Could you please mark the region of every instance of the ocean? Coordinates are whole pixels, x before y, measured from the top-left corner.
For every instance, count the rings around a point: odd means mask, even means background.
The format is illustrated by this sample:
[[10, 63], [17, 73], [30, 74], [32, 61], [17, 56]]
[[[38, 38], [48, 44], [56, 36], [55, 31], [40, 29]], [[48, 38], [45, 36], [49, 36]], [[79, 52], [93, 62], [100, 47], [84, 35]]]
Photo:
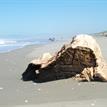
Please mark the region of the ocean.
[[11, 38], [7, 37], [9, 38], [0, 38], [0, 53], [10, 52], [11, 51], [19, 48], [23, 48], [24, 46], [36, 44], [46, 44], [50, 41], [48, 39], [44, 39], [32, 38], [19, 38], [21, 39], [17, 38]]
[[53, 34], [55, 35], [51, 34], [42, 34], [44, 35], [40, 34], [42, 35], [30, 36], [18, 35], [4, 36], [0, 36], [0, 53], [10, 52], [10, 51], [20, 48], [22, 48], [28, 45], [32, 45], [37, 44], [37, 45], [46, 44], [50, 42], [56, 41], [65, 40], [68, 38], [72, 38], [72, 36], [68, 35], [57, 35]]

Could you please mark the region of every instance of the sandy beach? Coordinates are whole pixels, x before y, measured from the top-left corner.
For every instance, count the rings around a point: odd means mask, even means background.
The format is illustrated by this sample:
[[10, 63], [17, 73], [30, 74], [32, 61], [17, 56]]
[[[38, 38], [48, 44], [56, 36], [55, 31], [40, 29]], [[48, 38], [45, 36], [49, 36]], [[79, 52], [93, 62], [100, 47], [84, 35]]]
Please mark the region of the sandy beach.
[[[44, 45], [37, 45], [27, 46], [23, 48], [19, 49], [6, 53], [0, 53], [0, 106], [3, 107], [93, 107], [91, 106], [100, 107], [106, 107], [107, 105], [107, 83], [99, 82], [78, 82], [71, 79], [67, 79], [61, 80], [38, 84], [31, 81], [27, 82], [22, 81], [21, 79], [21, 75], [25, 70], [27, 66], [32, 59], [40, 57], [44, 52], [48, 52], [52, 53], [52, 54], [56, 52], [62, 47], [64, 43], [67, 43], [71, 40], [66, 40], [68, 41], [60, 41], [54, 42]], [[95, 37], [99, 44], [100, 44], [103, 55], [107, 62], [107, 47], [106, 49], [107, 43], [107, 37]]]

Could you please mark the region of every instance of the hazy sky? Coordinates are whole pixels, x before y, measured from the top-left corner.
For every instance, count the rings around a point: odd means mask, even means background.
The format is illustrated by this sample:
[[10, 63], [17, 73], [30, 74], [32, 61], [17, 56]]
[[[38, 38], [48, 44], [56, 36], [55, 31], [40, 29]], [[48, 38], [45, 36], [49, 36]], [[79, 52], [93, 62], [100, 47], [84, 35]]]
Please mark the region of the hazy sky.
[[91, 33], [107, 30], [107, 0], [0, 0], [0, 35], [15, 35], [13, 34], [20, 35], [31, 35], [47, 33], [61, 34], [65, 34], [84, 33]]

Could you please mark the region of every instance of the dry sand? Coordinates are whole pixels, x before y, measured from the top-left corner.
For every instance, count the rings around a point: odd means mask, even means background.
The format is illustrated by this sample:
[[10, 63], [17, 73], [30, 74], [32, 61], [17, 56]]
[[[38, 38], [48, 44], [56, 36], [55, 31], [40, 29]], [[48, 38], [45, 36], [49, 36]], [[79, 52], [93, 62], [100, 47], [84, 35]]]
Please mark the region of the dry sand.
[[[98, 107], [107, 107], [107, 83], [99, 82], [78, 82], [71, 79], [60, 80], [56, 81], [39, 84], [33, 83], [32, 81], [28, 82], [23, 82], [21, 79], [21, 75], [24, 71], [31, 60], [40, 56], [45, 52], [49, 52], [54, 53], [59, 49], [60, 49], [63, 44], [67, 42], [63, 41], [64, 42], [54, 42], [44, 46], [43, 45], [39, 45], [27, 46], [27, 47], [10, 52], [6, 53], [1, 53], [0, 56], [0, 107], [93, 107], [91, 106]], [[106, 49], [107, 43], [107, 38], [105, 37], [96, 37], [97, 40], [101, 47], [101, 49], [106, 60], [107, 60], [107, 47]]]

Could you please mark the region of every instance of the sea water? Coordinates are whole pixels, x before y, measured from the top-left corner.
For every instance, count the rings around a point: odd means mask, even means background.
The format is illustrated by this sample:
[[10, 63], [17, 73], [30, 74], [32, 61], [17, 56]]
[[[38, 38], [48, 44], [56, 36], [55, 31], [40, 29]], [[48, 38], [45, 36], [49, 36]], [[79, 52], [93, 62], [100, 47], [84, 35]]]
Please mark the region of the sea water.
[[9, 52], [16, 49], [21, 48], [28, 45], [39, 44], [45, 44], [49, 42], [49, 40], [48, 39], [44, 39], [40, 38], [42, 39], [34, 38], [23, 38], [25, 39], [21, 38], [20, 39], [18, 38], [0, 38], [0, 53]]
[[30, 36], [17, 35], [1, 36], [0, 34], [0, 53], [10, 52], [10, 51], [20, 48], [22, 48], [28, 45], [32, 45], [36, 44], [39, 45], [44, 44], [48, 44], [50, 42], [57, 41], [61, 41], [59, 40], [63, 41], [64, 39], [64, 41], [68, 38], [72, 38], [72, 35], [57, 35], [53, 34], [55, 35], [51, 34], [46, 34], [42, 35]]

